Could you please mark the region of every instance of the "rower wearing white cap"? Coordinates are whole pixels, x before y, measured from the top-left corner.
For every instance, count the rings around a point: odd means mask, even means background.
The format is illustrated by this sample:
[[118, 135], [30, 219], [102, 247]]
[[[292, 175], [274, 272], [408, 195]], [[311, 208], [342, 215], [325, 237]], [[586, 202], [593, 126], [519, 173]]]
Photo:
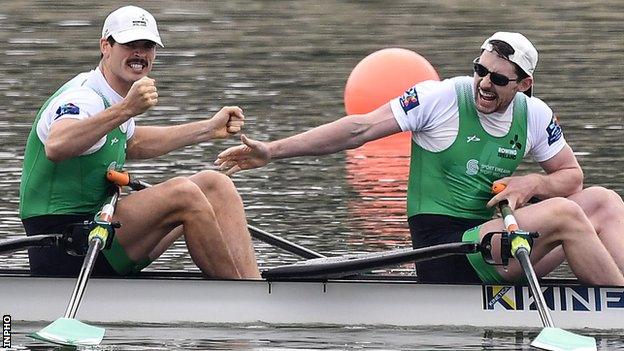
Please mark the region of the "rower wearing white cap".
[[111, 36], [119, 43], [124, 44], [138, 40], [148, 40], [164, 47], [161, 40], [157, 27], [156, 20], [150, 13], [143, 9], [135, 6], [125, 6], [113, 11], [105, 20], [102, 31], [102, 38], [107, 38]]
[[[158, 96], [155, 80], [148, 77], [156, 56], [156, 45], [163, 46], [155, 18], [148, 11], [135, 6], [125, 6], [114, 11], [105, 20], [100, 41], [101, 60], [95, 70], [81, 73], [66, 83], [46, 101], [38, 112], [27, 142], [20, 192], [20, 215], [28, 235], [63, 232], [68, 225], [92, 219], [105, 200], [110, 183], [106, 179], [106, 171], [110, 169], [120, 170], [127, 159], [144, 159], [156, 157], [185, 146], [228, 137], [240, 131], [244, 121], [243, 111], [237, 106], [224, 107], [210, 118], [182, 125], [166, 126], [136, 126], [134, 117], [144, 113], [157, 104]], [[99, 255], [94, 271], [94, 275], [129, 275], [137, 273], [158, 257], [180, 237], [184, 237], [192, 259], [206, 276], [225, 278], [258, 278], [259, 273], [241, 199], [231, 180], [220, 172], [204, 171], [188, 177], [177, 177], [150, 188], [122, 197], [117, 206], [113, 220], [122, 223], [122, 227], [116, 230], [112, 246]], [[31, 272], [36, 275], [77, 275], [84, 258], [71, 256], [61, 248], [30, 248], [29, 253]]]
[[[533, 96], [534, 76], [538, 61], [538, 52], [530, 41], [521, 33], [497, 32], [482, 43], [480, 55], [472, 62], [474, 74], [440, 81], [426, 81], [415, 85], [400, 96], [367, 114], [347, 116], [332, 122], [281, 140], [262, 142], [241, 136], [244, 144], [227, 149], [219, 155], [216, 163], [229, 174], [265, 165], [272, 160], [300, 156], [323, 155], [358, 147], [366, 142], [404, 131], [412, 132], [412, 149], [407, 200], [408, 220], [413, 244], [416, 248], [452, 242], [479, 241], [489, 232], [499, 231], [504, 227], [500, 219], [491, 220], [496, 204], [504, 199], [508, 200], [522, 229], [541, 233], [530, 255], [540, 276], [548, 274], [566, 258], [573, 272], [583, 283], [624, 285], [624, 202], [615, 192], [599, 187], [583, 189], [583, 173], [572, 150], [565, 140], [556, 116], [544, 102]], [[464, 282], [507, 283], [522, 279], [523, 273], [517, 261], [511, 261], [509, 267], [493, 266], [486, 263], [480, 254], [447, 257], [417, 263], [418, 279], [430, 282]], [[515, 171], [526, 155], [539, 163], [544, 172], [516, 175]], [[506, 184], [506, 189], [492, 198], [491, 187], [494, 182]], [[493, 241], [493, 254], [500, 261], [500, 242]], [[543, 200], [529, 206], [532, 196]]]

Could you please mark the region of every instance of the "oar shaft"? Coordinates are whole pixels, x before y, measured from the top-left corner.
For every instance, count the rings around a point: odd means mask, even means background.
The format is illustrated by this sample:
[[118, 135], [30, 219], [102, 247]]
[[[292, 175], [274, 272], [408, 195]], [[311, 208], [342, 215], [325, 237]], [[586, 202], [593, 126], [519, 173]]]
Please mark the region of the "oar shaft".
[[[74, 289], [64, 316], [66, 318], [74, 318], [76, 314], [84, 293], [88, 281], [96, 261], [97, 257], [105, 242], [99, 235], [93, 235], [93, 237], [89, 239], [89, 246]], [[97, 215], [98, 219], [110, 225], [114, 211], [119, 195], [119, 190], [118, 188], [103, 206], [101, 212]], [[89, 235], [91, 236], [93, 232], [99, 229], [106, 231], [100, 224], [98, 224]]]
[[58, 245], [62, 237], [62, 234], [43, 234], [41, 235], [37, 235], [26, 237], [8, 240], [4, 241], [0, 243], [0, 254], [8, 254], [15, 251], [18, 251], [33, 247], [53, 247]]
[[[529, 284], [535, 303], [544, 327], [553, 327], [554, 325], [540, 287], [538, 279], [530, 261], [530, 254], [526, 247], [520, 246], [512, 255], [518, 260]], [[518, 225], [512, 210], [507, 200], [503, 200], [498, 203], [499, 209], [504, 219], [506, 230], [511, 233], [518, 230]]]
[[89, 247], [81, 268], [77, 282], [75, 286], [67, 308], [64, 315], [65, 318], [75, 318], [78, 308], [84, 294], [88, 280], [93, 269], [97, 257], [100, 250], [104, 244], [100, 238], [96, 237], [89, 242]]
[[551, 316], [545, 303], [545, 299], [541, 290], [537, 277], [530, 261], [529, 254], [527, 250], [523, 247], [516, 250], [515, 256], [518, 260], [524, 272], [530, 287], [538, 311], [544, 327], [555, 327]]
[[276, 236], [258, 228], [251, 225], [247, 225], [250, 232], [251, 236], [266, 243], [277, 247], [294, 254], [307, 259], [322, 258], [327, 257], [315, 251], [314, 251], [294, 243], [282, 238]]

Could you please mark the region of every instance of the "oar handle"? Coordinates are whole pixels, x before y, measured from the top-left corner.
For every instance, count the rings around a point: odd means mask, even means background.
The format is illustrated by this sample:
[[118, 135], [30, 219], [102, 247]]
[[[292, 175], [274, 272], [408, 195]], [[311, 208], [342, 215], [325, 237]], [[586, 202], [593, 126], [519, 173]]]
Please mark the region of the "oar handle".
[[125, 172], [121, 172], [113, 170], [108, 170], [106, 176], [108, 180], [120, 186], [125, 186], [129, 185], [130, 181], [130, 177], [129, 173]]
[[147, 188], [152, 186], [145, 182], [138, 179], [134, 179], [128, 172], [122, 172], [114, 170], [108, 170], [106, 175], [108, 180], [113, 183], [121, 187], [128, 186], [134, 190], [141, 190]]
[[[498, 202], [498, 207], [501, 213], [504, 223], [505, 229], [511, 238], [510, 245], [510, 252], [511, 256], [516, 257], [516, 254], [520, 248], [524, 248], [530, 255], [532, 243], [532, 237], [536, 236], [536, 233], [530, 233], [520, 230], [512, 210], [507, 199], [504, 199]], [[492, 191], [495, 195], [501, 192], [506, 188], [506, 185], [502, 183], [494, 183], [492, 187]]]
[[[498, 207], [504, 220], [505, 228], [508, 232], [514, 232], [519, 230], [519, 227], [516, 221], [511, 208], [509, 204], [508, 200], [504, 199], [498, 203]], [[492, 186], [492, 193], [497, 194], [503, 191], [506, 187], [506, 185], [502, 183], [494, 183]]]

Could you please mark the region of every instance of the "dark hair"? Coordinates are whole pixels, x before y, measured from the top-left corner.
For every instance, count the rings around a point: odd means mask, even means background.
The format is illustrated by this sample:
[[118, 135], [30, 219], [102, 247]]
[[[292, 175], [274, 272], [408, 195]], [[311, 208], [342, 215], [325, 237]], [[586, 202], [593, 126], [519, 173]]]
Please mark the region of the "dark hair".
[[[492, 50], [505, 59], [509, 59], [509, 56], [514, 54], [515, 52], [512, 46], [507, 43], [503, 41], [494, 39], [488, 42], [492, 45]], [[514, 65], [516, 73], [518, 76], [518, 81], [530, 76], [519, 66], [515, 63], [510, 61]]]
[[[114, 39], [111, 34], [107, 39], [107, 40], [111, 47], [112, 46], [116, 43], [115, 39]], [[103, 58], [103, 54], [101, 52], [100, 57], [101, 60]]]

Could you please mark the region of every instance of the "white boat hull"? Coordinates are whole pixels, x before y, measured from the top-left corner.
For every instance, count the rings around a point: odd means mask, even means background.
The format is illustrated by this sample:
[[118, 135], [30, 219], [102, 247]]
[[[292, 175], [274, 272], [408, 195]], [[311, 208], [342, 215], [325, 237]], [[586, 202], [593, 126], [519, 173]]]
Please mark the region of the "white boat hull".
[[[537, 328], [542, 326], [538, 313], [530, 307], [532, 301], [528, 287], [496, 287], [476, 285], [444, 285], [422, 284], [411, 281], [338, 280], [325, 282], [275, 281], [238, 281], [206, 280], [195, 278], [150, 277], [130, 279], [91, 279], [77, 314], [79, 320], [91, 323], [205, 323], [209, 324], [236, 323], [367, 325], [387, 325], [406, 326], [467, 325], [481, 327]], [[624, 329], [624, 287], [586, 287], [575, 285], [563, 286], [557, 285], [544, 287], [544, 293], [556, 326], [568, 329]], [[52, 321], [63, 315], [76, 280], [69, 278], [39, 278], [22, 275], [1, 275], [0, 280], [0, 313], [11, 316], [13, 321]]]

